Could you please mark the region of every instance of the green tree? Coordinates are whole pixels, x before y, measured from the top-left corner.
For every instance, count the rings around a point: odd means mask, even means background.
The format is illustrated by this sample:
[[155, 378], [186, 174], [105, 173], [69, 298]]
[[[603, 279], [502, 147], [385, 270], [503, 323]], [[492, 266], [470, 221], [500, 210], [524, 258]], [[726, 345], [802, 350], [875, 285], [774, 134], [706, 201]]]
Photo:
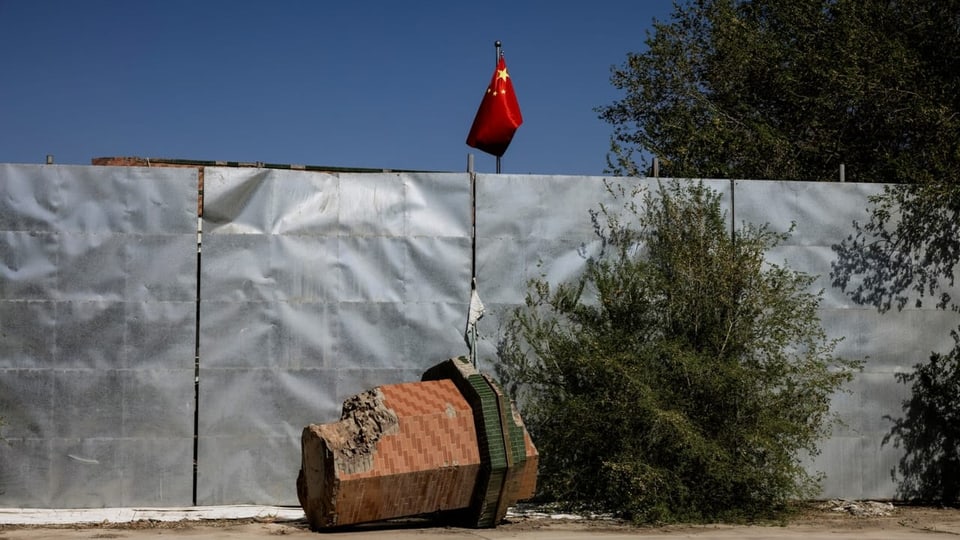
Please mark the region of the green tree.
[[627, 210], [616, 213], [603, 208], [593, 215], [595, 230], [605, 246], [578, 281], [553, 286], [542, 280], [532, 280], [525, 305], [513, 313], [500, 346], [499, 375], [522, 405], [525, 419], [541, 451], [540, 490], [548, 498], [611, 509], [640, 522], [758, 518], [778, 515], [790, 499], [812, 495], [817, 479], [804, 471], [802, 456], [818, 452], [816, 443], [830, 431], [829, 397], [850, 379], [857, 363], [833, 357], [835, 341], [827, 338], [816, 315], [821, 296], [810, 292], [813, 277], [764, 261], [764, 253], [787, 237], [766, 228], [744, 225], [733, 237], [716, 193], [697, 183], [672, 183], [652, 193], [610, 188]]
[[[839, 257], [832, 269], [833, 282], [858, 302], [884, 310], [932, 301], [938, 308], [958, 310], [950, 294], [960, 256], [960, 39], [960, 0], [916, 0], [909, 2], [858, 0], [679, 0], [670, 20], [653, 25], [645, 52], [628, 54], [626, 62], [613, 70], [611, 81], [624, 97], [597, 110], [614, 128], [609, 169], [634, 176], [649, 169], [651, 156], [660, 157], [662, 175], [681, 177], [726, 177], [802, 180], [834, 180], [842, 163], [849, 181], [894, 183], [870, 202], [870, 221], [854, 224], [855, 233], [835, 247]], [[960, 409], [960, 392], [942, 392], [924, 381], [957, 381], [960, 366], [948, 360], [960, 356], [960, 343], [948, 354], [933, 353], [929, 362], [916, 364], [913, 375], [898, 379], [916, 393], [902, 405], [907, 417], [897, 420], [889, 437], [908, 451], [900, 465], [902, 495], [928, 497], [932, 490], [911, 488], [938, 474], [939, 455], [957, 461], [960, 450], [954, 446], [923, 447], [941, 439], [936, 432], [922, 433], [923, 421], [945, 403]]]
[[655, 23], [644, 52], [628, 54], [626, 62], [612, 71], [612, 83], [624, 97], [597, 111], [614, 127], [610, 165], [613, 172], [635, 175], [648, 169], [650, 156], [658, 156], [665, 176], [807, 180], [835, 180], [843, 163], [848, 181], [915, 183], [955, 181], [960, 171], [960, 0], [915, 0], [907, 3], [866, 0], [678, 0], [671, 21]]

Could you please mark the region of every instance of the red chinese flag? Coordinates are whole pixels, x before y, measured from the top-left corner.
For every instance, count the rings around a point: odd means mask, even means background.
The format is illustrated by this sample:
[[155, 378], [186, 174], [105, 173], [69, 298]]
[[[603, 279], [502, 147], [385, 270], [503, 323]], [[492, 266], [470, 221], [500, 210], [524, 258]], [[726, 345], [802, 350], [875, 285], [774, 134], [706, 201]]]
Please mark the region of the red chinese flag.
[[467, 145], [499, 157], [503, 155], [511, 141], [516, 130], [522, 123], [522, 115], [504, 59], [501, 55], [495, 71], [478, 110], [466, 141]]

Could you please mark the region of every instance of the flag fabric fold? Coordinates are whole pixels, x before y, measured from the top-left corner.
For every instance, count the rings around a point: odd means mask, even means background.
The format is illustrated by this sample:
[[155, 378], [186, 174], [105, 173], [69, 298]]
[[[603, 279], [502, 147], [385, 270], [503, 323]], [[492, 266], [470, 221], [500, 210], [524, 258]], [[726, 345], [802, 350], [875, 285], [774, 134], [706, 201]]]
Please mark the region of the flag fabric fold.
[[518, 101], [503, 57], [502, 55], [477, 112], [466, 141], [467, 145], [498, 157], [504, 154], [516, 131], [523, 121]]

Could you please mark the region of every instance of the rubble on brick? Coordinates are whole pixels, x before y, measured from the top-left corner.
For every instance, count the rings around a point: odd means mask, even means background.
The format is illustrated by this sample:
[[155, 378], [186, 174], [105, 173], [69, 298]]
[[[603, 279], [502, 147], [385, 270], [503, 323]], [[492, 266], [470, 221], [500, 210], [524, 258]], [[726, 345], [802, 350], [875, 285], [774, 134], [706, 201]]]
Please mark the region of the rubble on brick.
[[302, 465], [297, 481], [297, 495], [313, 530], [409, 516], [446, 512], [467, 527], [493, 527], [504, 518], [508, 506], [534, 495], [538, 455], [517, 411], [495, 381], [478, 373], [465, 357], [446, 361], [428, 370], [420, 382], [384, 385], [347, 399], [339, 422], [305, 427], [302, 436]]

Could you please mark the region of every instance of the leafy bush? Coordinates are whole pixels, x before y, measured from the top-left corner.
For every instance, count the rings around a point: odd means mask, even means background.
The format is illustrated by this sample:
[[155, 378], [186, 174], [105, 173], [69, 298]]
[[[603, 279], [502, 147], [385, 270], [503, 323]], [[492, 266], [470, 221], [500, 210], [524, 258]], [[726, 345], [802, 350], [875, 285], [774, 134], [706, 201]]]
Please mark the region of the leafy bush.
[[744, 225], [734, 236], [719, 205], [719, 195], [697, 182], [674, 182], [651, 193], [608, 186], [627, 210], [616, 214], [603, 207], [592, 217], [603, 248], [578, 281], [553, 286], [542, 280], [531, 281], [525, 305], [513, 313], [500, 344], [498, 374], [524, 409], [524, 417], [541, 452], [540, 487], [545, 498], [614, 511], [640, 522], [731, 520], [777, 517], [791, 499], [813, 495], [817, 481], [802, 466], [805, 454], [817, 454], [816, 443], [830, 431], [829, 397], [850, 379], [857, 363], [833, 357], [836, 340], [828, 340], [816, 315], [821, 295], [809, 292], [813, 277], [764, 261], [764, 253], [788, 237], [767, 228]]

